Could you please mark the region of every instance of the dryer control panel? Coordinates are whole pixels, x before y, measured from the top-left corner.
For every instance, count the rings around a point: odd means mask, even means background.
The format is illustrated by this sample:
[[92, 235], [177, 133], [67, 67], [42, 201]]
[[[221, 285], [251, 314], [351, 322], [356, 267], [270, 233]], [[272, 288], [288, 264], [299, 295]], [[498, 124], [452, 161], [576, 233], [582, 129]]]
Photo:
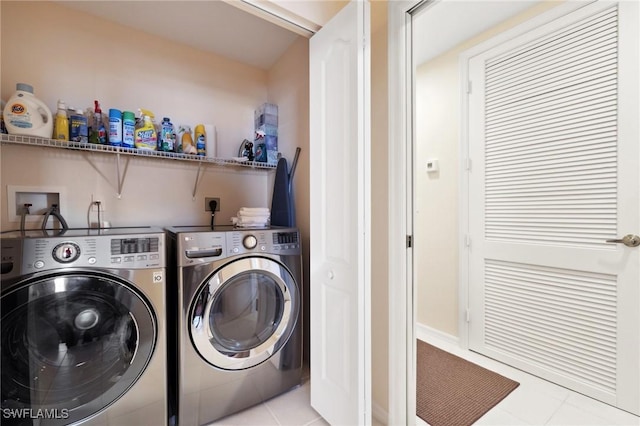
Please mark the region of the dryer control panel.
[[179, 266], [183, 266], [208, 262], [235, 256], [251, 254], [286, 255], [301, 255], [301, 245], [299, 233], [296, 229], [287, 228], [285, 229], [236, 229], [224, 231], [217, 231], [205, 230], [193, 232], [180, 232], [176, 233]]
[[298, 231], [283, 231], [281, 232], [273, 230], [240, 230], [227, 233], [227, 247], [229, 256], [249, 253], [263, 253], [287, 255], [299, 255], [301, 251]]

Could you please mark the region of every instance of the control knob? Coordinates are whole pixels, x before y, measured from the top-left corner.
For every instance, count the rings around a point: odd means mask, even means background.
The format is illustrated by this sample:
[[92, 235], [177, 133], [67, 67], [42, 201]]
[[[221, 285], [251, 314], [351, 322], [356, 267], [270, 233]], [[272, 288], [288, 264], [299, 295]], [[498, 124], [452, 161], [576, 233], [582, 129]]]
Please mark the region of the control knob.
[[244, 237], [243, 241], [243, 245], [245, 248], [250, 250], [255, 248], [256, 247], [258, 242], [256, 237], [253, 235], [248, 235]]
[[72, 242], [64, 242], [55, 246], [53, 250], [52, 255], [53, 259], [60, 263], [70, 263], [76, 260], [80, 257], [81, 250], [79, 246]]

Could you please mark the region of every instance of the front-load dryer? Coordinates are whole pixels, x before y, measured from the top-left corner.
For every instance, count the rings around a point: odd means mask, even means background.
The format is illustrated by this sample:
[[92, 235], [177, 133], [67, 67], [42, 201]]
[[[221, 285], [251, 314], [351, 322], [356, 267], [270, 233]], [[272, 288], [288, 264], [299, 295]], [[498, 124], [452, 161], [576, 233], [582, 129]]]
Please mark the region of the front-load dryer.
[[163, 425], [167, 422], [165, 307], [166, 255], [164, 230], [151, 228], [112, 228], [108, 229], [71, 229], [63, 231], [32, 231], [2, 233], [1, 239], [2, 250], [0, 348], [1, 353], [0, 416], [2, 425]]
[[170, 340], [175, 342], [175, 363], [178, 367], [173, 378], [177, 392], [177, 421], [180, 426], [203, 425], [259, 403], [284, 392], [300, 384], [302, 377], [301, 247], [298, 229], [240, 229], [216, 227], [215, 231], [202, 227], [167, 228], [170, 265], [176, 265], [175, 276], [169, 280], [177, 282], [177, 328]]

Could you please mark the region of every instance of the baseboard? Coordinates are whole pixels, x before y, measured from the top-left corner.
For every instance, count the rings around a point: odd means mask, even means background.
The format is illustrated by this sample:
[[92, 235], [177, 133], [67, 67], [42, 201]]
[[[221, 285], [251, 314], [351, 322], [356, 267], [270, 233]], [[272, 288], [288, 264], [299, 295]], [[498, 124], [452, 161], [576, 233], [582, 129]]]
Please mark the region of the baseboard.
[[387, 425], [388, 423], [388, 412], [385, 410], [378, 404], [374, 401], [372, 401], [372, 416], [375, 420], [383, 425]]
[[449, 334], [438, 330], [423, 324], [416, 323], [416, 338], [425, 341], [431, 341], [436, 340], [448, 343], [456, 346], [457, 348], [459, 345], [459, 338], [455, 336]]

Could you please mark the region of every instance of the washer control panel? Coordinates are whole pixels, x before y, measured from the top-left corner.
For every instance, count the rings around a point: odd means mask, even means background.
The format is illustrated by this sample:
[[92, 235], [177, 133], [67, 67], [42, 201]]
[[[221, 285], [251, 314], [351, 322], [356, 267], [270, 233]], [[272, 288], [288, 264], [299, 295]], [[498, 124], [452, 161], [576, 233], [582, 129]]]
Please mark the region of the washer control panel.
[[26, 273], [66, 267], [94, 267], [124, 269], [140, 269], [166, 266], [164, 248], [164, 234], [114, 236], [101, 236], [34, 238], [24, 240], [22, 267], [22, 272]]

